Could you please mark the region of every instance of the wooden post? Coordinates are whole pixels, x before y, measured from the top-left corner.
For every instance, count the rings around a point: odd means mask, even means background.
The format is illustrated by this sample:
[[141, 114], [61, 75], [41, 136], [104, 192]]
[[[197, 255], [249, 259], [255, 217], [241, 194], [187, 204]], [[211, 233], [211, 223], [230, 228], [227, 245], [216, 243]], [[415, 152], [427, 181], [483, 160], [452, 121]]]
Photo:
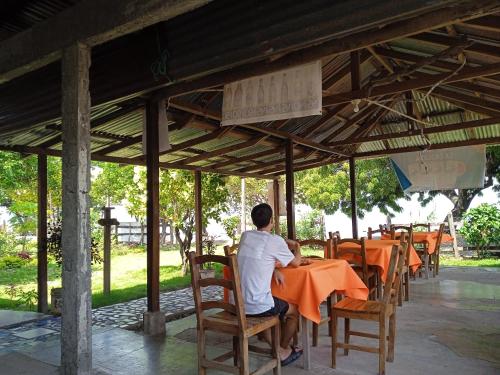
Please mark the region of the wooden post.
[[38, 305], [38, 312], [47, 313], [48, 309], [47, 278], [47, 155], [38, 155], [38, 218], [37, 249], [37, 263]]
[[146, 108], [146, 139], [147, 187], [147, 298], [148, 312], [154, 312], [159, 311], [159, 217], [159, 148], [158, 133], [159, 103], [156, 101], [148, 101]]
[[277, 235], [281, 234], [280, 233], [280, 204], [279, 199], [280, 195], [279, 188], [279, 180], [274, 178], [273, 183], [273, 201], [274, 205], [273, 209], [274, 217], [274, 233]]
[[352, 230], [353, 238], [358, 238], [357, 212], [356, 193], [355, 169], [355, 161], [354, 157], [350, 157], [349, 160], [350, 182], [351, 206]]
[[98, 223], [103, 226], [104, 233], [103, 235], [104, 247], [103, 272], [103, 288], [104, 294], [110, 294], [111, 264], [111, 225], [119, 226], [119, 222], [115, 219], [111, 219], [111, 211], [112, 207], [103, 207], [104, 214], [104, 218], [99, 220]]
[[198, 255], [202, 255], [203, 250], [202, 249], [203, 230], [202, 223], [202, 190], [201, 171], [194, 171], [195, 185], [195, 231], [196, 253]]
[[294, 200], [294, 174], [293, 165], [294, 161], [293, 148], [293, 142], [288, 138], [286, 145], [286, 198], [287, 220], [287, 234], [289, 239], [295, 239], [296, 237], [295, 219]]
[[456, 234], [454, 223], [454, 221], [452, 213], [450, 212], [448, 215], [448, 220], [450, 232], [450, 234], [453, 238], [453, 246], [454, 254], [455, 258], [459, 258], [460, 256], [458, 249]]
[[247, 230], [246, 229], [246, 181], [244, 177], [242, 177], [241, 180], [241, 203], [240, 224], [240, 233], [242, 233]]
[[69, 375], [83, 375], [91, 374], [92, 370], [91, 261], [89, 253], [91, 240], [90, 233], [90, 144], [90, 110], [89, 71], [91, 55], [89, 46], [77, 43], [68, 47], [63, 51], [62, 64], [62, 231], [62, 285], [63, 293], [61, 339], [61, 373]]

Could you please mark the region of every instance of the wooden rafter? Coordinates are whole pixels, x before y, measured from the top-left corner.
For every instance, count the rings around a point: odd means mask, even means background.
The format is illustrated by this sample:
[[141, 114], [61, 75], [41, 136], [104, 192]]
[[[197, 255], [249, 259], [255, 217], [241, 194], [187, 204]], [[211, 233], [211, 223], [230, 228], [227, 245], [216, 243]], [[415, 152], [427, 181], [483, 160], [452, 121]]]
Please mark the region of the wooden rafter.
[[425, 127], [422, 129], [415, 129], [403, 132], [389, 133], [343, 140], [330, 143], [331, 148], [351, 144], [359, 144], [367, 142], [372, 142], [417, 136], [429, 134], [434, 134], [453, 131], [457, 131], [466, 129], [492, 125], [496, 124], [500, 124], [500, 116], [498, 117], [471, 121], [432, 127]]
[[376, 96], [393, 94], [412, 90], [425, 88], [443, 80], [443, 83], [452, 82], [457, 82], [500, 73], [500, 63], [495, 63], [479, 67], [465, 68], [459, 73], [452, 76], [448, 73], [442, 73], [431, 75], [425, 79], [415, 79], [378, 86], [376, 86], [329, 96], [323, 98], [323, 106], [335, 105], [341, 103], [349, 102], [355, 99], [371, 98]]

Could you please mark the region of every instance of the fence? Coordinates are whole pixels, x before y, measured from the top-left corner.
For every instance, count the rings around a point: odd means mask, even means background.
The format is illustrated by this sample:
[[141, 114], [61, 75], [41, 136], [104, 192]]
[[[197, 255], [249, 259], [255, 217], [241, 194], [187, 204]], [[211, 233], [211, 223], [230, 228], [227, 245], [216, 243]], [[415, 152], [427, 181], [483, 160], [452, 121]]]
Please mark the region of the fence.
[[[145, 222], [142, 223], [138, 222], [120, 222], [119, 225], [115, 227], [115, 235], [117, 239], [118, 243], [137, 244], [145, 244], [147, 240], [147, 226]], [[160, 222], [160, 242], [162, 245], [171, 244], [176, 244], [175, 237], [172, 229], [172, 225], [167, 222]]]

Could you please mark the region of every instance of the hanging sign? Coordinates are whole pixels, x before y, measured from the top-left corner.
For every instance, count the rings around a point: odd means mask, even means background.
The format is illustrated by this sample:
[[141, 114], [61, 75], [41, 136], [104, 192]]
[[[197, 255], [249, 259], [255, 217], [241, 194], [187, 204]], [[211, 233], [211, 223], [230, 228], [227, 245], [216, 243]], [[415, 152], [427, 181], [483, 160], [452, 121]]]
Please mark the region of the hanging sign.
[[236, 125], [316, 115], [321, 115], [322, 101], [322, 79], [321, 60], [289, 69], [230, 83], [224, 86], [222, 118], [221, 125]]
[[[160, 153], [171, 149], [171, 145], [169, 141], [169, 131], [168, 127], [170, 122], [167, 117], [165, 101], [160, 100], [158, 104], [159, 105], [158, 112], [158, 123], [159, 127], [158, 131], [159, 143], [159, 151]], [[147, 129], [146, 124], [146, 112], [144, 109], [143, 114], [143, 122], [142, 145], [142, 149], [144, 156], [147, 153], [146, 148], [147, 139], [146, 134]]]
[[391, 157], [391, 163], [402, 187], [405, 192], [413, 192], [435, 190], [462, 189], [475, 188], [483, 188], [484, 184], [486, 160], [485, 145], [480, 145], [437, 150], [433, 150], [398, 154]]

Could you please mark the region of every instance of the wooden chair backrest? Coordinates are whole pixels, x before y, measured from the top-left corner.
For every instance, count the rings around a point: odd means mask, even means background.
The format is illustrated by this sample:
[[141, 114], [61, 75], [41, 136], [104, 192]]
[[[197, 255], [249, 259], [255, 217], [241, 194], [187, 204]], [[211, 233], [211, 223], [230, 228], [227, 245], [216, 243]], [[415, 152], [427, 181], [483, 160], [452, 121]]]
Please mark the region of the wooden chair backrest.
[[231, 245], [225, 245], [223, 249], [224, 249], [224, 252], [225, 256], [230, 256], [228, 255], [234, 254], [238, 251], [239, 245], [240, 244], [235, 244]]
[[415, 223], [417, 224], [413, 224], [413, 228], [416, 229], [420, 228], [424, 228], [424, 230], [429, 232], [431, 231], [431, 227], [430, 223]]
[[393, 245], [391, 253], [391, 257], [388, 271], [386, 281], [384, 285], [383, 295], [382, 302], [385, 306], [392, 304], [396, 307], [397, 299], [401, 283], [401, 279], [402, 271], [405, 259], [404, 255], [407, 250], [408, 244], [405, 242], [400, 245]]
[[332, 241], [335, 237], [340, 240], [341, 239], [340, 232], [338, 231], [332, 231], [328, 232], [329, 239], [332, 239]]
[[380, 224], [379, 227], [379, 229], [372, 229], [372, 227], [368, 227], [368, 233], [367, 231], [368, 239], [372, 239], [374, 233], [380, 233], [381, 235], [381, 236], [388, 233], [389, 232], [385, 226]]
[[[232, 314], [236, 315], [239, 326], [243, 330], [246, 326], [246, 318], [240, 283], [240, 279], [236, 256], [235, 254], [227, 256], [211, 255], [206, 255], [196, 256], [195, 252], [190, 252], [188, 256], [191, 270], [191, 281], [199, 329], [202, 329], [205, 316], [204, 311], [216, 308], [221, 309]], [[220, 278], [201, 278], [200, 269], [205, 263], [217, 263], [228, 267], [233, 277], [231, 280]], [[234, 304], [218, 300], [205, 300], [201, 292], [202, 287], [217, 286], [228, 289], [233, 292], [234, 300]]]
[[437, 254], [439, 251], [442, 240], [442, 238], [444, 231], [445, 224], [443, 223], [441, 223], [438, 230], [438, 235], [435, 246], [434, 252]]
[[[363, 236], [360, 240], [351, 238], [341, 239], [333, 238], [333, 257], [336, 259], [345, 259], [353, 266], [361, 268], [363, 273], [363, 280], [367, 286], [368, 278], [368, 269], [366, 261], [366, 252], [365, 239]], [[343, 244], [346, 244], [341, 248], [339, 246]]]
[[405, 258], [405, 266], [409, 266], [410, 251], [413, 244], [413, 223], [408, 226], [402, 225], [391, 225], [390, 229], [391, 239], [397, 239], [396, 233], [399, 232], [401, 233], [399, 238], [401, 242], [405, 242], [409, 245], [406, 247]]
[[329, 239], [325, 240], [313, 239], [299, 240], [298, 242], [302, 248], [302, 246], [313, 246], [318, 247], [324, 250], [324, 254], [326, 259], [332, 259], [333, 255], [333, 240], [329, 238]]

